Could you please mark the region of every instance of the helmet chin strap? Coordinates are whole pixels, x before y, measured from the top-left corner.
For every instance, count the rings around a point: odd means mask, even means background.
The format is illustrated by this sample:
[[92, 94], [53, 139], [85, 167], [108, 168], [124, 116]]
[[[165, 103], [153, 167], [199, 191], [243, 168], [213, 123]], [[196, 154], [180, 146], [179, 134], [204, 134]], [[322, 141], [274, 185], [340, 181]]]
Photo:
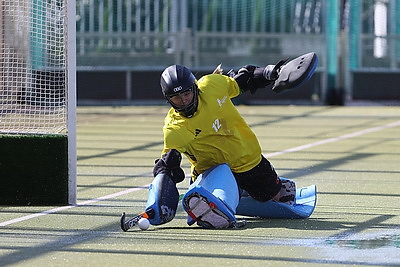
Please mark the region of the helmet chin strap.
[[187, 118], [189, 118], [193, 117], [195, 113], [197, 110], [198, 103], [195, 99], [194, 101], [196, 101], [196, 103], [193, 103], [193, 105], [196, 105], [189, 109], [191, 110], [184, 109], [186, 110], [180, 110], [174, 107], [175, 111], [179, 113], [181, 115]]

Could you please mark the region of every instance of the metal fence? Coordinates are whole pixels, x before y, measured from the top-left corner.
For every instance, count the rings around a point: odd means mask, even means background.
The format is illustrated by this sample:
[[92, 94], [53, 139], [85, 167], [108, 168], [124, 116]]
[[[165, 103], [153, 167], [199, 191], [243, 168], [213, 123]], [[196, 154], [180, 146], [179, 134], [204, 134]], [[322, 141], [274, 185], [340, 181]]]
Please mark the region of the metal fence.
[[302, 1], [282, 0], [278, 1], [222, 0], [197, 1], [193, 0], [160, 0], [150, 1], [140, 0], [136, 1], [122, 0], [77, 0], [77, 44], [78, 66], [119, 67], [125, 66], [134, 69], [161, 68], [168, 64], [177, 63], [200, 68], [213, 66], [223, 59], [237, 67], [245, 61], [263, 64], [278, 60], [284, 55], [292, 56], [308, 50], [323, 52], [325, 48], [324, 39], [324, 1]]
[[320, 59], [317, 71], [322, 72], [323, 93], [331, 86], [352, 87], [352, 72], [361, 70], [366, 71], [375, 70], [400, 72], [400, 1], [396, 0], [254, 0], [77, 0], [77, 70], [125, 70], [129, 71], [148, 70], [160, 70], [171, 64], [182, 64], [197, 69], [210, 69], [220, 63], [230, 68], [236, 68], [248, 63], [260, 65], [272, 64], [285, 57], [294, 57], [310, 51], [315, 51]]

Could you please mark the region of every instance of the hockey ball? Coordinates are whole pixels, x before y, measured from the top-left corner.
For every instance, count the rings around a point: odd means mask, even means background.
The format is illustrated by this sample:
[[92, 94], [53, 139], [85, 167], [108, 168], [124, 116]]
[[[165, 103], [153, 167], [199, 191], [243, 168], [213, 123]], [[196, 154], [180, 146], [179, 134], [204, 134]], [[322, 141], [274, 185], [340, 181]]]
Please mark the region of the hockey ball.
[[138, 221], [138, 225], [141, 230], [147, 230], [149, 228], [150, 224], [149, 220], [146, 218], [142, 218]]

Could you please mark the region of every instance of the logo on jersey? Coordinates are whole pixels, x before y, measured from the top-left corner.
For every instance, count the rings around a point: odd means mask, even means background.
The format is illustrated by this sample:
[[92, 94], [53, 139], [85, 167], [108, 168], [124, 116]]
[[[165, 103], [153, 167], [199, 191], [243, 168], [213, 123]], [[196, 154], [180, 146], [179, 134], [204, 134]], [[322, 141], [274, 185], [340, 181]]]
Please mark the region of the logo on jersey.
[[224, 104], [226, 102], [227, 96], [225, 96], [221, 99], [217, 99], [218, 104], [221, 108], [223, 103]]
[[199, 129], [195, 129], [195, 135], [196, 137], [200, 134], [202, 130]]
[[190, 158], [192, 161], [197, 162], [197, 161], [196, 157], [192, 154], [188, 153], [190, 152], [184, 151], [186, 152], [183, 152], [186, 156]]
[[220, 119], [216, 119], [213, 124], [212, 127], [215, 131], [216, 132], [218, 132], [222, 125], [221, 124], [219, 120]]

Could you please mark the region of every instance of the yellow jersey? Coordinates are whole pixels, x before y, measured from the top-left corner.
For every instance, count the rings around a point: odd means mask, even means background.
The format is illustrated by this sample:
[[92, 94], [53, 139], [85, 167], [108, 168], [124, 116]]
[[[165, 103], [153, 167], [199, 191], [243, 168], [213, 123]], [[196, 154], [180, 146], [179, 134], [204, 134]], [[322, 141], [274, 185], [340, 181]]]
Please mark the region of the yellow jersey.
[[166, 116], [163, 129], [164, 137], [164, 148], [162, 154], [174, 148], [187, 156], [192, 165], [192, 173], [193, 177], [216, 165], [224, 163], [228, 164], [233, 172], [244, 172], [249, 170], [256, 166], [261, 160], [261, 149], [258, 141], [255, 135], [231, 101], [231, 98], [238, 96], [240, 94], [240, 90], [236, 82], [233, 78], [223, 75], [217, 74], [211, 74], [202, 77], [197, 83], [199, 90], [199, 101], [197, 110], [191, 118], [186, 118], [171, 108]]

